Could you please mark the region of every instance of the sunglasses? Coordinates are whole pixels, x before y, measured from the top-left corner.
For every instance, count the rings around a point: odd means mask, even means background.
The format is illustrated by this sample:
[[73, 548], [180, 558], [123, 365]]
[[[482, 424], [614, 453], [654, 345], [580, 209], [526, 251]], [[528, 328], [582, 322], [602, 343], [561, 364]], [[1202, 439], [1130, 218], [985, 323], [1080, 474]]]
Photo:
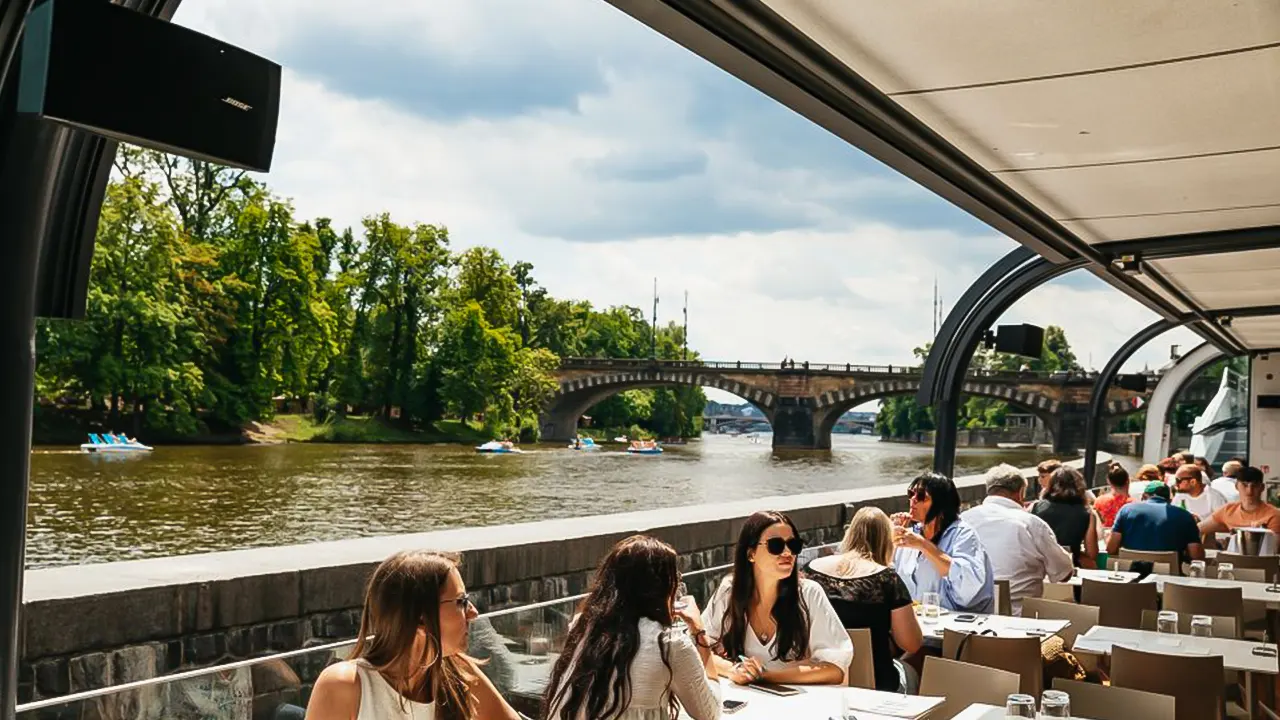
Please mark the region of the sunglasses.
[[469, 610], [471, 603], [469, 597], [464, 595], [455, 599], [442, 601], [442, 604], [453, 604], [456, 608], [458, 610], [464, 613]]
[[803, 550], [804, 542], [801, 538], [795, 537], [785, 540], [778, 537], [774, 537], [756, 545], [764, 545], [769, 553], [773, 555], [781, 555], [785, 549], [790, 550], [793, 555], [797, 555]]
[[907, 496], [909, 500], [914, 498], [918, 502], [924, 502], [928, 497], [927, 492], [923, 489], [917, 489], [913, 491], [908, 489]]

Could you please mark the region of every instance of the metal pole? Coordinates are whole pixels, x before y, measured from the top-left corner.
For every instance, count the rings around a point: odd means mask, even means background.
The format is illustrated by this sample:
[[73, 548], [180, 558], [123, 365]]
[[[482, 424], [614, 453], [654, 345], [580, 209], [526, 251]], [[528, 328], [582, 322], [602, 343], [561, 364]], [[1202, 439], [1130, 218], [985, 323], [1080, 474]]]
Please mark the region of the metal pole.
[[954, 470], [954, 464], [957, 440], [958, 404], [958, 398], [945, 398], [935, 403], [934, 462], [934, 471], [942, 474], [951, 477]]
[[11, 720], [15, 715], [21, 635], [20, 620], [25, 551], [25, 535], [35, 370], [34, 344], [36, 283], [40, 252], [48, 212], [46, 170], [40, 162], [39, 151], [48, 149], [39, 141], [37, 121], [20, 117], [15, 120], [0, 174], [0, 226], [6, 229], [6, 261], [0, 264], [0, 377], [5, 379], [0, 385], [0, 720]]
[[683, 360], [688, 361], [688, 291], [684, 290], [684, 297], [683, 320], [683, 332], [682, 336], [683, 344]]
[[653, 308], [651, 335], [651, 359], [657, 359], [657, 351], [656, 347], [657, 341], [657, 312], [658, 302], [657, 279], [655, 276], [654, 281]]

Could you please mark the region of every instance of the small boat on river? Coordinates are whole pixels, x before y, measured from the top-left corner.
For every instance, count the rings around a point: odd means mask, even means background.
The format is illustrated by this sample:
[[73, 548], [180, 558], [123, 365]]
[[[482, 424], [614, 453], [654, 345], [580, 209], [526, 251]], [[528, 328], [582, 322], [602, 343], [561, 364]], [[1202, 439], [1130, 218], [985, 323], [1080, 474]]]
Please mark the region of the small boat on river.
[[509, 441], [498, 441], [497, 440], [487, 442], [475, 448], [476, 452], [484, 454], [520, 454], [525, 451], [515, 447], [513, 443]]
[[112, 433], [104, 433], [100, 436], [90, 432], [88, 436], [89, 442], [80, 445], [80, 451], [87, 453], [114, 454], [139, 453], [151, 453], [154, 449], [124, 435], [116, 435]]
[[636, 440], [631, 442], [626, 452], [630, 454], [651, 455], [663, 454], [663, 450], [654, 440]]
[[569, 449], [587, 451], [596, 450], [600, 449], [600, 445], [596, 444], [592, 437], [577, 437], [574, 441], [570, 442], [568, 446]]

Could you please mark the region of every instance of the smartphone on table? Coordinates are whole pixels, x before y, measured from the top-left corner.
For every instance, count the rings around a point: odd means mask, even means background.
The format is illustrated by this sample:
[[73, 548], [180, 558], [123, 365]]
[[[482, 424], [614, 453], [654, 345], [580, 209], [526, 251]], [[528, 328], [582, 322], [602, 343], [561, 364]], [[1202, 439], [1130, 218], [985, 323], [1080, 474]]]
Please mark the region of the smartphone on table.
[[779, 696], [792, 696], [801, 694], [805, 691], [796, 687], [761, 681], [755, 681], [746, 686], [750, 688]]
[[733, 714], [740, 710], [747, 704], [746, 701], [727, 699], [725, 699], [722, 704], [723, 714]]

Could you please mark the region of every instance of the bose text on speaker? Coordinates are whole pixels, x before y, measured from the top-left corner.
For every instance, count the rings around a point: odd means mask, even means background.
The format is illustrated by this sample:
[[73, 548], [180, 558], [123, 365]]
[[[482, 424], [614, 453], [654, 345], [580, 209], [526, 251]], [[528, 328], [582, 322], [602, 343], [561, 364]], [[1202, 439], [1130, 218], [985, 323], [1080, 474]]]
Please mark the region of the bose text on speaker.
[[103, 0], [44, 0], [29, 13], [24, 28], [18, 103], [19, 111], [128, 143], [230, 166], [265, 172], [271, 167], [278, 117], [281, 67], [273, 62], [213, 38]]

